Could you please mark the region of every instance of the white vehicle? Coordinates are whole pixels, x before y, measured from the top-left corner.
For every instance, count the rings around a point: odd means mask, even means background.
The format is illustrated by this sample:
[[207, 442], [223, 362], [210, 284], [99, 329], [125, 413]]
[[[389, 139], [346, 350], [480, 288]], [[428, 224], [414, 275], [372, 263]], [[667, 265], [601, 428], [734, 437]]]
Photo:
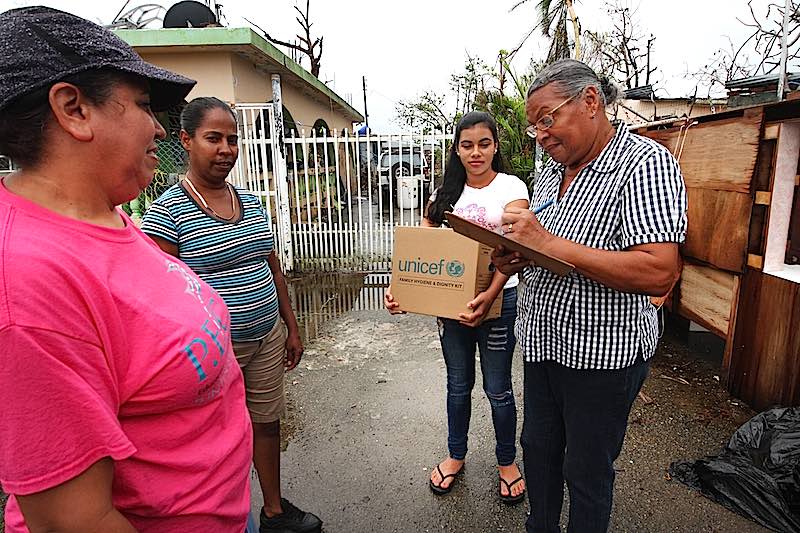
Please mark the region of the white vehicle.
[[429, 159], [432, 152], [431, 147], [416, 145], [409, 143], [400, 143], [392, 142], [388, 146], [384, 146], [378, 158], [377, 170], [379, 175], [378, 182], [379, 186], [394, 185], [399, 177], [422, 175], [424, 181], [430, 180]]

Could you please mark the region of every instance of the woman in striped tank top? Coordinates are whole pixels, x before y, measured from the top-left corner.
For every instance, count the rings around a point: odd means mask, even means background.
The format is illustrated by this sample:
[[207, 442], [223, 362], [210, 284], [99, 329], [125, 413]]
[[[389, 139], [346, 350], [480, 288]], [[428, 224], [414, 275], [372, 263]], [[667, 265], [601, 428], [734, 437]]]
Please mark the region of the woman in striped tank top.
[[181, 142], [189, 156], [189, 167], [183, 180], [169, 189], [153, 203], [143, 218], [142, 228], [164, 251], [179, 258], [219, 293], [230, 309], [233, 348], [246, 382], [246, 398], [254, 433], [254, 462], [264, 497], [260, 520], [262, 533], [270, 531], [317, 532], [321, 527], [321, 520], [311, 513], [302, 511], [280, 496], [280, 418], [285, 408], [283, 384], [284, 372], [296, 368], [303, 353], [298, 327], [279, 260], [274, 251], [274, 241], [270, 219], [258, 197], [248, 190], [232, 186], [226, 179], [238, 158], [238, 132], [235, 114], [227, 104], [213, 97], [201, 97], [187, 104], [181, 115]]

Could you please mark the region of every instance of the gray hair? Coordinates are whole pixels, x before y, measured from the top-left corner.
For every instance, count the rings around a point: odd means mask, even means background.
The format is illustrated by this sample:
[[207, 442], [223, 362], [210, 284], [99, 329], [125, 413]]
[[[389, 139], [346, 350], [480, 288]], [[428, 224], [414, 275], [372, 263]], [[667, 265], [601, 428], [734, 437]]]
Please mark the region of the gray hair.
[[565, 97], [576, 96], [587, 87], [592, 86], [596, 88], [601, 97], [603, 106], [608, 106], [615, 102], [619, 93], [618, 86], [604, 75], [598, 76], [592, 68], [580, 61], [573, 59], [561, 59], [549, 65], [539, 72], [527, 91], [527, 99], [537, 90], [553, 82], [557, 90]]

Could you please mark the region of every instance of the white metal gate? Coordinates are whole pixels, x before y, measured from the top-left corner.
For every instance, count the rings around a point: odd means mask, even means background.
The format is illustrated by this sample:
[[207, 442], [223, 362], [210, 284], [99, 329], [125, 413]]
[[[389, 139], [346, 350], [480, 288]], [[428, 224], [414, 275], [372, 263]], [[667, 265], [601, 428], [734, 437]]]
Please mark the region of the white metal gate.
[[[293, 258], [287, 212], [285, 208], [288, 204], [285, 175], [285, 164], [281, 165], [278, 160], [283, 156], [279, 150], [279, 143], [271, 142], [276, 136], [273, 105], [267, 104], [243, 105], [239, 103], [236, 108], [239, 136], [239, 157], [230, 177], [234, 184], [248, 189], [261, 198], [263, 206], [271, 219], [275, 237], [276, 249], [285, 270], [291, 270], [293, 266]], [[275, 171], [283, 168], [283, 174]]]
[[237, 104], [236, 109], [240, 133], [240, 157], [231, 178], [234, 183], [249, 189], [261, 197], [273, 221], [278, 251], [286, 270], [311, 271], [355, 270], [362, 271], [387, 270], [390, 265], [395, 225], [419, 225], [422, 212], [434, 185], [434, 178], [442, 175], [452, 136], [439, 134], [353, 135], [348, 132], [309, 131], [291, 132], [281, 140], [272, 104]]
[[4, 175], [9, 174], [15, 170], [14, 165], [10, 158], [0, 154], [0, 178]]

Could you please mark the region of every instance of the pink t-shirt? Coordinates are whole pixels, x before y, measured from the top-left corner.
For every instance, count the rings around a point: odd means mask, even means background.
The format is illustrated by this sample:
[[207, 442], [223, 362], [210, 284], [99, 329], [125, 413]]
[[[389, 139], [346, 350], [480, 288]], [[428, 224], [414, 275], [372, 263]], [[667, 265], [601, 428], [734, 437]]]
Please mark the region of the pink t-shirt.
[[[126, 217], [127, 227], [120, 229], [102, 227], [63, 217], [13, 194], [0, 181], [0, 404], [3, 410], [0, 428], [0, 482], [7, 493], [25, 495], [51, 488], [74, 477], [105, 456], [114, 459], [113, 504], [139, 531], [168, 532], [187, 531], [244, 532], [249, 505], [249, 474], [252, 450], [252, 434], [244, 398], [243, 378], [233, 355], [229, 332], [229, 313], [221, 297], [181, 262], [164, 253]], [[6, 532], [28, 532], [13, 495], [6, 508]]]

